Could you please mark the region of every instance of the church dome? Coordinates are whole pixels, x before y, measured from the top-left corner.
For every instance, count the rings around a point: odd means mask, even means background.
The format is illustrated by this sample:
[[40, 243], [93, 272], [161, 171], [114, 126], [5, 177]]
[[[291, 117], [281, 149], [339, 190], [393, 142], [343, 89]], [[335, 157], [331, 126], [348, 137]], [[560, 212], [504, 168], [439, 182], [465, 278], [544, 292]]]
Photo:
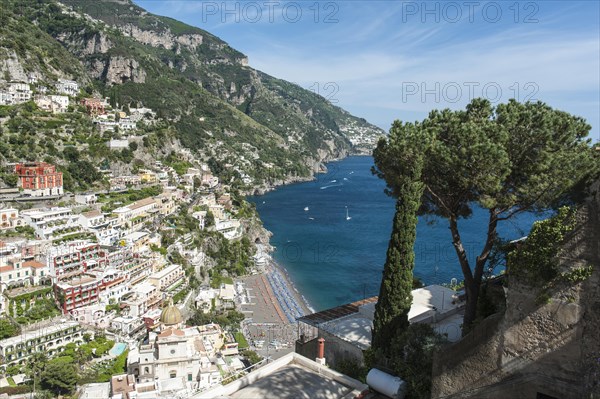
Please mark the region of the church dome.
[[163, 309], [161, 313], [160, 320], [162, 324], [166, 326], [170, 326], [180, 324], [183, 320], [180, 310], [175, 306], [173, 304], [172, 299], [168, 306]]

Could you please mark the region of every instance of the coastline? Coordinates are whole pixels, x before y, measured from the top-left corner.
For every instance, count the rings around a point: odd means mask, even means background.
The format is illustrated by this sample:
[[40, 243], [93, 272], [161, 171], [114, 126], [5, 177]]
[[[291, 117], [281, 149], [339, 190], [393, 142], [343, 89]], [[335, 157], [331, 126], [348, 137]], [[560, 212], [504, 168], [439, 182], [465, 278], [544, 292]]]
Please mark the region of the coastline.
[[281, 275], [287, 286], [288, 290], [292, 296], [294, 296], [298, 304], [302, 309], [304, 311], [304, 315], [314, 313], [315, 309], [311, 305], [307, 298], [299, 291], [291, 278], [288, 273], [287, 269], [282, 265], [273, 260], [272, 259], [270, 266], [280, 272]]
[[329, 169], [324, 165], [327, 163], [339, 161], [343, 160], [349, 157], [371, 157], [373, 153], [363, 152], [358, 153], [345, 153], [344, 155], [330, 158], [325, 158], [316, 162], [311, 176], [293, 176], [257, 187], [254, 188], [249, 191], [243, 192], [244, 196], [261, 196], [280, 187], [292, 184], [308, 182], [316, 180], [316, 175], [327, 173]]
[[[315, 312], [315, 308], [311, 305], [309, 301], [295, 285], [285, 266], [275, 261], [272, 255], [274, 248], [271, 244], [270, 238], [273, 234], [263, 226], [261, 227], [269, 238], [267, 246], [270, 250], [267, 256], [267, 265], [260, 275], [265, 277], [269, 287], [273, 296], [270, 300], [272, 302], [274, 297], [278, 302], [273, 304], [273, 314], [277, 314], [281, 315], [282, 311], [285, 315], [292, 313], [299, 316], [310, 314]], [[314, 168], [314, 172], [312, 176], [306, 177], [293, 177], [268, 185], [265, 187], [255, 188], [252, 193], [246, 193], [246, 196], [252, 195], [257, 196], [261, 196], [282, 186], [316, 180], [318, 174], [327, 173], [328, 170], [324, 163], [340, 161], [350, 156], [370, 156], [370, 154], [352, 154], [346, 153], [341, 156], [322, 160], [318, 162], [318, 168]], [[286, 317], [291, 324], [295, 323], [295, 318], [291, 315]], [[265, 305], [269, 301], [264, 301]]]

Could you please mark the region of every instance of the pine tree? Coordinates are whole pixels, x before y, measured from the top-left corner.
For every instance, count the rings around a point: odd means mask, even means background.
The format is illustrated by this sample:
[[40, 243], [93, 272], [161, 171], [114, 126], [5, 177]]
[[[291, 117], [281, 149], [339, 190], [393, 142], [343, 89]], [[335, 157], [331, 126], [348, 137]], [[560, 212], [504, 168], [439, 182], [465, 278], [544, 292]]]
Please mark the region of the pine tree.
[[423, 191], [423, 186], [419, 181], [422, 163], [418, 160], [405, 163], [404, 177], [396, 192], [397, 200], [392, 233], [388, 247], [378, 301], [375, 308], [372, 349], [385, 356], [388, 352], [389, 345], [393, 337], [405, 331], [409, 327], [408, 315], [412, 302], [411, 292], [413, 283], [414, 247], [416, 237], [417, 215]]

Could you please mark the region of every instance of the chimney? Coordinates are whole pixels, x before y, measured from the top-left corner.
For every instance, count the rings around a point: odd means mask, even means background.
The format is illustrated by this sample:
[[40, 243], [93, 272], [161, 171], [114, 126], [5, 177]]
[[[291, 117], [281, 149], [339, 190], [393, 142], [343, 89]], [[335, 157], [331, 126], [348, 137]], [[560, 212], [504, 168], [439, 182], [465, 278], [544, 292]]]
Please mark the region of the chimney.
[[323, 366], [326, 364], [324, 354], [324, 348], [325, 342], [324, 338], [319, 338], [317, 342], [318, 342], [318, 354], [316, 360], [316, 362]]

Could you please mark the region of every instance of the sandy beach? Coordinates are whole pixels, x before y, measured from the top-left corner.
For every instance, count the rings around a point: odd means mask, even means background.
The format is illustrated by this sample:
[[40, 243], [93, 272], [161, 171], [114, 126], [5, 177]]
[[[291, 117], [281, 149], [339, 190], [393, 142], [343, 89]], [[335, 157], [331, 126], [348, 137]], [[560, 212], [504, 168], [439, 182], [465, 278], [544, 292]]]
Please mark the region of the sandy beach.
[[307, 304], [296, 290], [284, 270], [271, 260], [263, 273], [245, 277], [241, 280], [245, 285], [249, 303], [240, 304], [240, 309], [246, 316], [244, 327], [245, 335], [252, 341], [265, 341], [264, 346], [261, 352], [267, 352], [268, 345], [272, 343], [270, 356], [286, 353], [293, 349], [294, 343], [297, 338], [297, 327], [296, 318], [312, 312]]

